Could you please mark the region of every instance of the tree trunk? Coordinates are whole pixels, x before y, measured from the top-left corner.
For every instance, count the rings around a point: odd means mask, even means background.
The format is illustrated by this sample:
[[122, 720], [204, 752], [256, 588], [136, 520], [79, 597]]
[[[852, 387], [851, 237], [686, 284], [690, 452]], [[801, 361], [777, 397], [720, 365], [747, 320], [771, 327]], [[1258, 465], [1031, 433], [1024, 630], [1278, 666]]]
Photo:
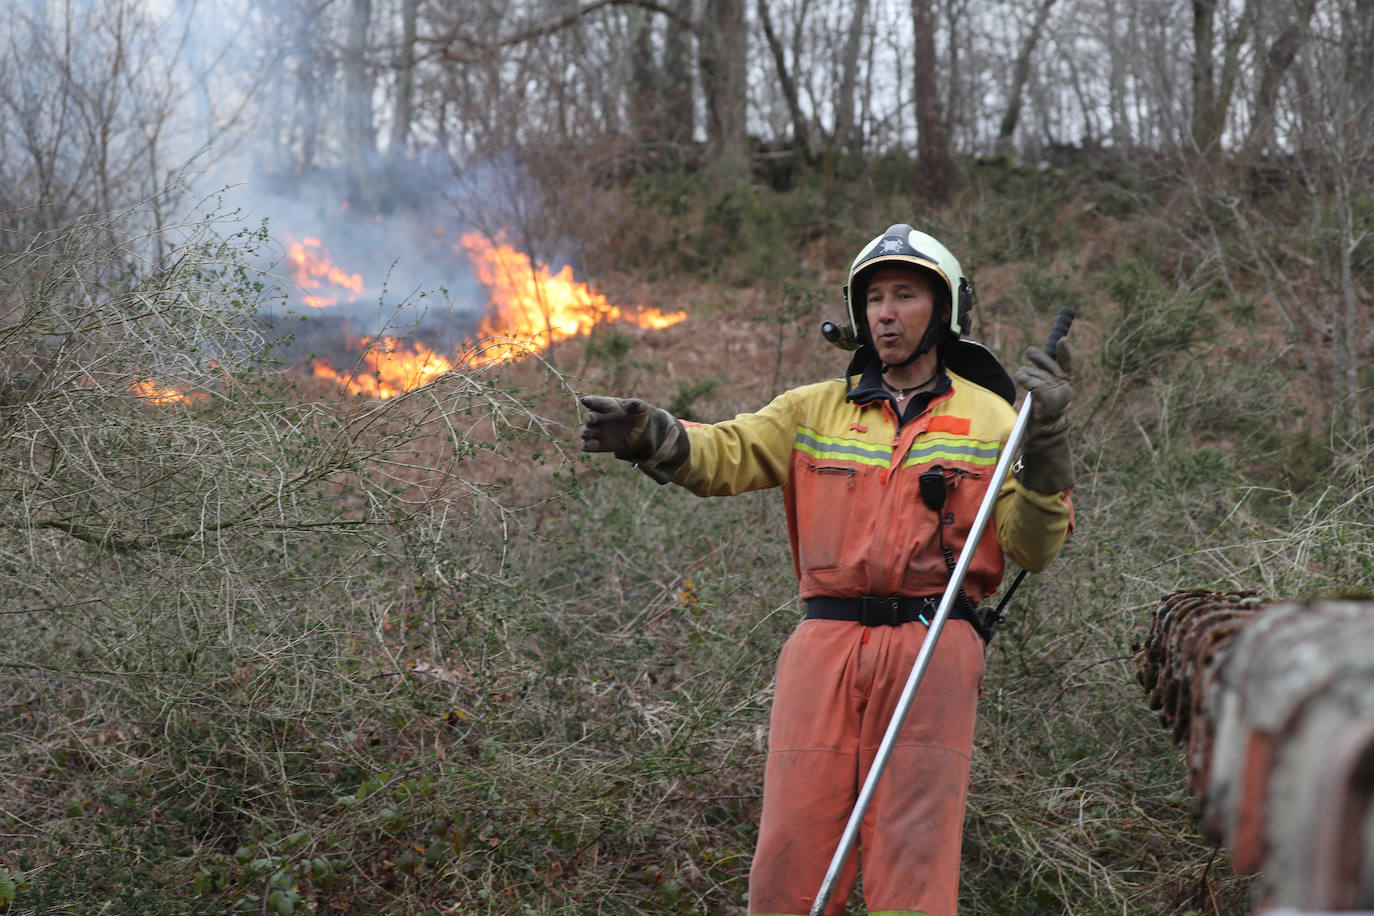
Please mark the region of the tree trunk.
[[951, 145], [957, 145], [956, 132], [961, 124], [967, 127], [966, 113], [963, 108], [960, 35], [964, 31], [959, 28], [960, 17], [967, 10], [969, 0], [957, 3], [952, 0], [946, 0], [943, 5], [949, 38], [946, 60], [947, 91], [943, 111], [947, 142]]
[[1301, 0], [1294, 18], [1271, 44], [1263, 60], [1261, 75], [1252, 109], [1253, 115], [1239, 158], [1243, 165], [1253, 161], [1269, 138], [1274, 124], [1274, 110], [1281, 82], [1304, 42], [1317, 0]]
[[1030, 29], [1026, 35], [1014, 64], [1008, 106], [1001, 122], [996, 147], [997, 153], [1011, 153], [1012, 141], [1020, 116], [1023, 94], [1029, 75], [1032, 56], [1050, 11], [1056, 0], [1042, 0]]
[[869, 0], [853, 0], [852, 14], [847, 31], [841, 65], [840, 82], [835, 101], [834, 144], [850, 155], [862, 154], [863, 140], [855, 114], [855, 96], [859, 57], [864, 26], [867, 19]]
[[654, 58], [653, 31], [649, 12], [644, 8], [631, 6], [626, 11], [630, 42], [630, 84], [628, 88], [629, 120], [637, 143], [647, 150], [656, 150], [661, 144], [664, 121], [659, 94], [659, 77]]
[[800, 106], [796, 83], [787, 65], [785, 52], [773, 26], [767, 0], [758, 0], [757, 6], [761, 24], [778, 73], [778, 77], [792, 123], [794, 152], [800, 162], [808, 162], [810, 158], [809, 141], [809, 129], [805, 115]]
[[[669, 26], [664, 42], [663, 63], [665, 83], [663, 91], [663, 109], [666, 120], [665, 138], [674, 145], [673, 160], [680, 159], [684, 150], [693, 142], [696, 125], [690, 43], [691, 33], [675, 23]], [[678, 0], [675, 7], [683, 21], [691, 21], [693, 0]]]
[[1240, 52], [1243, 47], [1257, 8], [1257, 0], [1247, 0], [1235, 28], [1228, 37], [1224, 49], [1221, 80], [1217, 81], [1215, 73], [1216, 0], [1194, 0], [1193, 33], [1194, 37], [1193, 80], [1193, 108], [1191, 126], [1191, 139], [1198, 151], [1206, 153], [1216, 149], [1224, 129], [1240, 67]]
[[937, 203], [947, 202], [953, 194], [955, 181], [953, 163], [950, 155], [947, 129], [944, 119], [938, 82], [934, 35], [934, 19], [931, 0], [912, 0], [913, 21], [915, 36], [915, 61], [914, 82], [919, 151], [916, 181], [918, 193]]
[[389, 142], [388, 155], [393, 164], [399, 164], [403, 159], [413, 118], [414, 76], [416, 57], [415, 44], [417, 36], [417, 18], [418, 0], [402, 0], [402, 42], [397, 63], [395, 111]]
[[1346, 30], [1350, 37], [1347, 47], [1351, 50], [1348, 56], [1348, 67], [1351, 74], [1356, 110], [1368, 113], [1374, 112], [1374, 0], [1355, 0], [1351, 17], [1346, 24]]
[[295, 35], [296, 71], [295, 75], [297, 89], [295, 103], [298, 113], [295, 126], [288, 126], [286, 131], [289, 136], [299, 130], [300, 151], [298, 159], [292, 164], [294, 173], [304, 174], [313, 169], [319, 137], [319, 90], [320, 82], [317, 78], [317, 57], [314, 42], [313, 21], [311, 17], [299, 15]]
[[351, 0], [347, 37], [342, 57], [345, 97], [344, 142], [349, 181], [349, 198], [367, 206], [369, 202], [361, 200], [371, 159], [375, 151], [371, 99], [372, 81], [367, 69], [366, 53], [371, 11], [371, 0]]
[[[1108, 1], [1105, 26], [1111, 33], [1110, 45], [1117, 51], [1111, 54], [1109, 76], [1111, 121], [1110, 130], [1111, 141], [1118, 155], [1125, 154], [1133, 145], [1134, 139], [1129, 112], [1127, 81], [1129, 55], [1120, 52], [1118, 41], [1125, 41], [1116, 34], [1117, 23], [1121, 20], [1114, 4]], [[1126, 18], [1127, 25], [1126, 36], [1134, 35], [1137, 15], [1135, 3], [1129, 3]]]
[[1337, 319], [1334, 323], [1336, 360], [1336, 385], [1340, 397], [1338, 404], [1345, 413], [1347, 431], [1354, 437], [1362, 427], [1359, 388], [1359, 302], [1354, 255], [1369, 230], [1361, 228], [1357, 231], [1350, 172], [1342, 168], [1337, 170], [1336, 193], [1336, 215], [1339, 227], [1341, 307], [1337, 311]]
[[1069, 73], [1069, 81], [1082, 112], [1084, 132], [1083, 141], [1085, 146], [1090, 145], [1095, 147], [1100, 144], [1101, 132], [1098, 116], [1095, 110], [1095, 100], [1089, 92], [1085, 90], [1077, 61], [1069, 57], [1065, 62]]
[[699, 41], [700, 66], [707, 109], [708, 163], [718, 180], [727, 186], [746, 184], [749, 176], [749, 152], [746, 128], [744, 0], [706, 0]]
[[1193, 38], [1192, 79], [1192, 103], [1191, 136], [1197, 150], [1207, 150], [1211, 145], [1217, 132], [1213, 121], [1216, 105], [1214, 65], [1214, 40], [1216, 0], [1193, 0], [1192, 34]]

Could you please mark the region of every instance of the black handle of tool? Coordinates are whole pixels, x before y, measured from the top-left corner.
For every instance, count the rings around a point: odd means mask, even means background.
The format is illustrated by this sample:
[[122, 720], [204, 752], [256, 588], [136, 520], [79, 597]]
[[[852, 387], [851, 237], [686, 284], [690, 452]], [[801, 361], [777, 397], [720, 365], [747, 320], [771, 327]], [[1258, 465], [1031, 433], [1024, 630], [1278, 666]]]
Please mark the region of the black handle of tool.
[[1058, 344], [1068, 332], [1076, 315], [1076, 310], [1072, 307], [1066, 306], [1061, 308], [1052, 327], [1044, 349], [1046, 354], [1053, 359], [1057, 358]]
[[1075, 308], [1065, 306], [1060, 310], [1049, 335], [1044, 351], [1052, 359], [1057, 359], [1057, 350], [1059, 342], [1067, 333], [1076, 315]]

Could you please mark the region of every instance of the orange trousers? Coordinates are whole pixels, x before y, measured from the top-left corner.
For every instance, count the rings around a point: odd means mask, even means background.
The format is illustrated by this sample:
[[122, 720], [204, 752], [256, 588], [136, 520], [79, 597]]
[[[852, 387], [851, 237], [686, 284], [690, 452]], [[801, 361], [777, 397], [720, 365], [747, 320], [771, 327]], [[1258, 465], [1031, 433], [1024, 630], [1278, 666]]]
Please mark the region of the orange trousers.
[[[928, 629], [923, 623], [870, 627], [845, 621], [805, 620], [789, 638], [779, 657], [759, 837], [749, 881], [749, 914], [808, 915]], [[839, 877], [825, 914], [842, 915], [862, 864], [865, 901], [870, 914], [955, 916], [961, 841], [976, 709], [984, 671], [985, 644], [966, 621], [949, 619], [945, 626], [861, 826], [857, 850]]]

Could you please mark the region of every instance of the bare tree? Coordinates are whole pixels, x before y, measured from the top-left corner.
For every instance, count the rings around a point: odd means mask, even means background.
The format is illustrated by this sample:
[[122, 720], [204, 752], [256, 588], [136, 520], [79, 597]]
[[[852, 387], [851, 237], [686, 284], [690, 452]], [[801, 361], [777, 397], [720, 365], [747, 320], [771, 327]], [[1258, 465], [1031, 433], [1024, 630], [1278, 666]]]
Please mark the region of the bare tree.
[[840, 64], [840, 77], [835, 96], [835, 120], [834, 143], [850, 155], [857, 155], [862, 152], [863, 138], [856, 115], [855, 100], [862, 40], [868, 18], [869, 0], [854, 0], [848, 26], [845, 33], [844, 48]]
[[195, 35], [183, 9], [161, 14], [145, 6], [112, 0], [32, 4], [0, 21], [0, 226], [0, 251], [27, 244], [32, 233], [59, 228], [93, 212], [119, 213], [157, 235], [162, 221], [178, 209], [187, 164], [210, 144], [228, 144], [247, 102], [243, 97], [216, 109], [220, 75], [211, 71], [218, 64], [234, 66], [236, 85], [250, 92], [257, 87], [261, 71], [231, 50], [234, 36]]
[[686, 148], [692, 143], [695, 126], [695, 107], [691, 55], [692, 34], [691, 0], [677, 0], [671, 16], [655, 15], [655, 10], [632, 4], [626, 10], [630, 40], [630, 76], [627, 91], [629, 116], [639, 143], [653, 150], [653, 160], [671, 168], [681, 162]]
[[1316, 0], [1297, 0], [1293, 8], [1292, 18], [1285, 23], [1262, 57], [1259, 78], [1251, 108], [1251, 122], [1238, 156], [1242, 165], [1251, 162], [1271, 135], [1274, 123], [1276, 105], [1281, 82], [1304, 44], [1316, 5]]
[[[1110, 134], [1114, 146], [1120, 150], [1127, 150], [1133, 145], [1134, 139], [1128, 109], [1127, 75], [1130, 66], [1131, 56], [1125, 53], [1109, 54], [1109, 107], [1111, 118]], [[1106, 15], [1101, 25], [1103, 37], [1102, 43], [1109, 47], [1116, 47], [1116, 30], [1120, 21], [1124, 18], [1128, 25], [1128, 34], [1133, 32], [1134, 19], [1138, 15], [1135, 3], [1126, 3], [1130, 13], [1125, 17], [1120, 17], [1115, 6], [1116, 0], [1108, 0], [1105, 9]]]
[[414, 104], [416, 73], [416, 48], [419, 0], [402, 0], [401, 16], [402, 20], [402, 33], [395, 66], [395, 98], [388, 153], [393, 163], [398, 163], [403, 159], [414, 117]]
[[744, 0], [705, 0], [699, 35], [699, 61], [706, 104], [708, 135], [712, 165], [721, 182], [727, 187], [747, 182], [749, 170], [749, 149], [746, 129], [745, 58], [747, 43]]
[[[1366, 285], [1374, 232], [1368, 222], [1367, 205], [1374, 196], [1374, 100], [1366, 94], [1372, 75], [1360, 69], [1368, 64], [1373, 52], [1361, 42], [1374, 28], [1368, 21], [1358, 23], [1358, 16], [1374, 13], [1369, 3], [1343, 4], [1343, 29], [1339, 40], [1312, 47], [1302, 70], [1310, 72], [1311, 82], [1322, 88], [1310, 101], [1319, 107], [1308, 119], [1319, 147], [1298, 157], [1304, 168], [1320, 170], [1309, 176], [1309, 186], [1330, 190], [1314, 199], [1311, 234], [1324, 263], [1334, 262], [1334, 282], [1319, 292], [1332, 339], [1333, 384], [1337, 402], [1332, 410], [1338, 426], [1353, 440], [1366, 431], [1368, 381], [1362, 389], [1360, 370], [1369, 364], [1369, 355], [1360, 351], [1366, 338], [1374, 299]], [[1331, 277], [1331, 271], [1321, 271], [1322, 278]], [[1296, 11], [1301, 18], [1306, 5]]]
[[628, 88], [629, 117], [637, 139], [644, 146], [653, 147], [658, 145], [664, 126], [663, 106], [660, 94], [663, 77], [657, 66], [651, 18], [648, 11], [641, 8], [631, 8], [627, 12], [630, 41], [630, 84]]
[[935, 30], [932, 0], [912, 0], [912, 17], [915, 39], [915, 67], [914, 90], [919, 150], [916, 178], [916, 186], [922, 195], [937, 202], [950, 200], [955, 188], [955, 173], [949, 145], [940, 89], [935, 44]]
[[1007, 153], [1011, 151], [1012, 139], [1020, 118], [1024, 89], [1030, 73], [1031, 59], [1051, 10], [1056, 0], [1041, 0], [1034, 13], [1034, 19], [1023, 37], [1019, 53], [1013, 66], [1007, 105], [1001, 123], [995, 147], [999, 153]]
[[1194, 0], [1192, 7], [1193, 44], [1194, 50], [1192, 62], [1193, 110], [1193, 141], [1200, 150], [1208, 148], [1219, 131], [1213, 122], [1216, 108], [1216, 91], [1214, 65], [1214, 32], [1216, 13], [1216, 0]]
[[1234, 23], [1225, 39], [1220, 80], [1216, 74], [1215, 56], [1217, 7], [1216, 0], [1193, 0], [1192, 112], [1191, 138], [1196, 150], [1212, 151], [1220, 139], [1233, 96], [1240, 63], [1241, 50], [1251, 30], [1256, 8], [1256, 0], [1247, 0], [1238, 22]]
[[[1359, 96], [1359, 76], [1348, 68], [1363, 55], [1351, 42], [1358, 39], [1358, 30], [1338, 29], [1339, 12], [1312, 18], [1312, 28], [1323, 30], [1302, 43], [1303, 51], [1287, 66], [1274, 95], [1276, 150], [1265, 174], [1273, 181], [1265, 188], [1247, 176], [1237, 179], [1218, 163], [1195, 162], [1193, 178], [1199, 213], [1223, 213], [1220, 225], [1208, 223], [1211, 257], [1227, 279], [1244, 274], [1272, 305], [1289, 343], [1286, 352], [1301, 365], [1303, 381], [1312, 387], [1311, 412], [1315, 423], [1353, 441], [1367, 431], [1368, 383], [1360, 374], [1369, 361], [1367, 341], [1371, 297], [1366, 285], [1369, 244], [1374, 235], [1359, 215], [1365, 202], [1374, 198], [1374, 109]], [[1286, 205], [1275, 216], [1272, 194], [1281, 194]], [[1292, 20], [1279, 30], [1281, 40]]]
[[372, 15], [372, 0], [350, 0], [347, 33], [341, 61], [344, 87], [344, 140], [349, 179], [347, 193], [350, 200], [363, 200], [376, 150], [376, 137], [373, 118], [372, 99], [374, 80], [368, 61], [368, 38]]
[[773, 60], [792, 124], [792, 144], [796, 155], [803, 161], [810, 159], [809, 138], [810, 132], [806, 116], [801, 108], [796, 81], [789, 67], [783, 46], [773, 25], [767, 0], [758, 0], [757, 7], [761, 26], [764, 32]]
[[1374, 110], [1374, 0], [1354, 0], [1353, 4], [1342, 9], [1342, 23], [1349, 55], [1348, 69], [1352, 76], [1355, 104], [1362, 110]]
[[664, 68], [665, 86], [663, 94], [665, 119], [668, 127], [667, 137], [675, 150], [681, 150], [693, 142], [696, 125], [694, 82], [691, 71], [691, 32], [682, 26], [683, 22], [689, 21], [693, 0], [676, 0], [671, 9], [677, 14], [666, 30], [664, 41]]
[[278, 116], [284, 120], [288, 137], [294, 135], [296, 142], [282, 144], [282, 150], [296, 149], [296, 159], [290, 170], [303, 173], [311, 170], [315, 165], [320, 136], [320, 123], [323, 105], [322, 89], [327, 75], [322, 57], [316, 46], [316, 31], [313, 18], [287, 4], [284, 10], [292, 19], [289, 25], [289, 32], [293, 40], [291, 59], [294, 66], [294, 99], [278, 108]]
[[941, 7], [944, 14], [945, 28], [947, 36], [943, 83], [947, 86], [944, 107], [947, 137], [952, 149], [957, 146], [957, 131], [962, 121], [973, 113], [965, 111], [964, 100], [967, 94], [963, 69], [963, 64], [972, 31], [963, 17], [969, 12], [970, 0], [943, 0]]
[[[1305, 92], [1301, 71], [1285, 83], [1321, 10], [1314, 0], [1264, 8], [1255, 0], [1197, 0], [1189, 17], [1166, 16], [1163, 1], [1073, 0], [1070, 10], [1052, 0], [1021, 0], [1022, 22], [1015, 35], [986, 8], [963, 0], [913, 0], [910, 11], [865, 0], [846, 5], [812, 0], [709, 0], [525, 0], [517, 5], [475, 0], [460, 10], [416, 0], [304, 0], [272, 5], [246, 0], [263, 26], [261, 61], [272, 60], [283, 81], [258, 110], [286, 157], [273, 171], [286, 174], [317, 169], [349, 176], [350, 192], [377, 186], [366, 178], [383, 138], [391, 158], [440, 152], [457, 164], [503, 155], [525, 163], [558, 148], [604, 159], [601, 174], [610, 174], [647, 148], [660, 151], [659, 162], [672, 167], [705, 135], [704, 157], [727, 186], [749, 173], [749, 125], [762, 126], [763, 141], [783, 140], [806, 153], [812, 144], [877, 154], [918, 150], [920, 193], [939, 201], [954, 189], [954, 158], [993, 146], [1003, 152], [1102, 137], [1118, 147], [1187, 145], [1214, 151], [1239, 138], [1244, 159], [1259, 144], [1284, 142], [1281, 125]], [[1374, 0], [1346, 0], [1331, 12], [1358, 33]], [[143, 158], [167, 156], [166, 126], [144, 131]], [[87, 157], [94, 190], [115, 179], [106, 159]], [[747, 73], [778, 74], [749, 95]], [[899, 99], [881, 85], [911, 86]], [[1059, 54], [1041, 53], [1048, 35]], [[1192, 38], [1193, 54], [1177, 54]]]

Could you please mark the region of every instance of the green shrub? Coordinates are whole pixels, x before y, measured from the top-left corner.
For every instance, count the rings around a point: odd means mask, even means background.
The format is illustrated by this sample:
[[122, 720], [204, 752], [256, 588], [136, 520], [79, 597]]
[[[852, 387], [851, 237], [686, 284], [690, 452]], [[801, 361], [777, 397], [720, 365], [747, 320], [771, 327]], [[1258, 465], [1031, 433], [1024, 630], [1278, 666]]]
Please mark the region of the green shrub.
[[1145, 373], [1164, 370], [1196, 342], [1208, 340], [1215, 331], [1216, 321], [1208, 300], [1208, 287], [1193, 280], [1171, 285], [1146, 260], [1136, 257], [1100, 274], [1099, 280], [1106, 294], [1118, 307], [1116, 321], [1102, 347], [1100, 358], [1102, 364], [1116, 375], [1128, 379]]

